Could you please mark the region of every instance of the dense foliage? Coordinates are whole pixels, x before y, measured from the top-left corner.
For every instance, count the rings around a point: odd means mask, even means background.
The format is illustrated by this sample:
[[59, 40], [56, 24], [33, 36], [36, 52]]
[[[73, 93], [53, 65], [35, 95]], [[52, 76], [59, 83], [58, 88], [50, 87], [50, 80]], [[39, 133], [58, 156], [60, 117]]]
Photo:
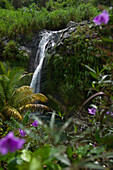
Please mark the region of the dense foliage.
[[96, 69], [102, 67], [103, 62], [101, 59], [102, 56], [105, 56], [104, 52], [103, 52], [94, 45], [102, 45], [102, 41], [97, 33], [97, 29], [96, 31], [95, 28], [90, 28], [92, 27], [91, 23], [89, 26], [79, 27], [74, 35], [73, 32], [69, 39], [64, 40], [64, 44], [57, 48], [56, 50], [56, 54], [49, 59], [48, 70], [48, 75], [47, 80], [49, 81], [46, 89], [49, 94], [54, 94], [59, 95], [61, 99], [69, 111], [69, 106], [73, 111], [74, 107], [77, 109], [83, 102], [88, 96], [87, 97], [88, 88], [90, 87], [91, 83], [91, 77], [89, 73], [82, 64], [86, 64]]
[[[46, 29], [57, 30], [65, 27], [70, 20], [78, 22], [84, 20], [92, 20], [100, 12], [96, 5], [97, 3], [103, 5], [112, 5], [112, 2], [108, 0], [104, 1], [91, 0], [84, 4], [82, 0], [77, 1], [69, 0], [48, 1], [44, 0], [25, 0], [21, 1], [15, 0], [10, 1], [6, 0], [0, 0], [0, 5], [2, 9], [0, 9], [0, 60], [3, 62], [0, 62], [0, 170], [8, 169], [23, 170], [29, 169], [32, 170], [68, 170], [79, 170], [97, 169], [104, 170], [113, 168], [113, 8], [104, 6], [99, 8], [102, 10], [105, 8], [109, 14], [109, 18], [107, 18], [107, 23], [105, 16], [101, 14], [102, 17], [96, 17], [95, 22], [99, 19], [100, 26], [93, 23], [80, 27], [78, 24], [77, 31], [68, 38], [64, 40], [63, 44], [56, 48], [56, 54], [49, 56], [47, 77], [48, 83], [46, 87], [46, 94], [52, 100], [49, 105], [53, 109], [49, 110], [48, 106], [34, 103], [38, 100], [42, 102], [48, 100], [43, 94], [34, 94], [29, 86], [28, 87], [22, 77], [26, 77], [26, 73], [23, 68], [15, 68], [15, 62], [29, 60], [28, 54], [25, 54], [25, 51], [19, 50], [19, 44], [25, 37], [29, 42], [34, 33], [42, 29]], [[30, 108], [36, 109], [38, 107], [41, 111], [39, 116], [34, 116]], [[12, 63], [11, 68], [2, 61], [6, 60]], [[52, 103], [57, 103], [58, 108]], [[43, 110], [45, 110], [45, 115], [42, 115]], [[19, 65], [23, 67], [24, 65]]]
[[66, 9], [58, 8], [58, 9], [51, 12], [47, 11], [46, 7], [41, 10], [36, 10], [35, 6], [31, 6], [28, 8], [24, 7], [15, 11], [16, 10], [11, 10], [1, 9], [0, 16], [1, 20], [0, 25], [0, 38], [2, 38], [7, 35], [10, 38], [14, 39], [16, 38], [17, 40], [23, 36], [28, 35], [28, 36], [33, 35], [33, 33], [42, 29], [47, 29], [56, 30], [61, 29], [66, 27], [67, 23], [71, 20], [77, 21], [78, 22], [84, 20], [89, 20], [89, 19], [94, 17], [97, 13], [97, 8], [92, 6], [88, 2], [88, 4], [83, 3], [76, 8], [74, 7], [64, 8]]

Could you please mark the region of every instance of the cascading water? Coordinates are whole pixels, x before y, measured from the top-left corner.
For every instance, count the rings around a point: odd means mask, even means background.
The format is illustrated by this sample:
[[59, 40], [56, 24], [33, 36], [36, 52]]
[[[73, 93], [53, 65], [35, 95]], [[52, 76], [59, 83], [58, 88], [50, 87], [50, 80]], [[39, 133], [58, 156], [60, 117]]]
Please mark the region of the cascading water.
[[39, 93], [40, 91], [40, 84], [41, 76], [41, 72], [46, 51], [50, 48], [51, 50], [56, 44], [59, 45], [65, 38], [69, 37], [72, 32], [76, 31], [76, 27], [68, 27], [68, 28], [58, 31], [46, 31], [45, 29], [43, 33], [42, 31], [42, 38], [39, 44], [38, 49], [36, 55], [35, 62], [34, 64], [36, 68], [34, 73], [33, 76], [30, 86], [31, 87], [33, 88], [35, 93]]
[[34, 92], [39, 93], [40, 89], [40, 83], [41, 75], [41, 71], [43, 63], [45, 57], [45, 53], [47, 49], [46, 46], [50, 38], [51, 34], [51, 32], [49, 33], [50, 32], [45, 32], [44, 31], [43, 36], [39, 44], [38, 50], [36, 55], [35, 62], [35, 67], [39, 58], [39, 63], [37, 67], [36, 68], [35, 72], [34, 72], [32, 80], [30, 86], [31, 87], [34, 89]]

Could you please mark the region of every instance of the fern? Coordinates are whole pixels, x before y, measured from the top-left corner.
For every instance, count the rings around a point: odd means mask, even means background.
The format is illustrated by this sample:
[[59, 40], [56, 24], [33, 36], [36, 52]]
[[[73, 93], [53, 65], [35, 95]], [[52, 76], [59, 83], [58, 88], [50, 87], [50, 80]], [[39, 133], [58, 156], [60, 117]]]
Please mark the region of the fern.
[[45, 97], [42, 93], [41, 95], [41, 93], [35, 94], [32, 92], [32, 88], [28, 86], [23, 86], [19, 88], [14, 91], [10, 99], [10, 104], [13, 103], [11, 104], [17, 108], [24, 105], [32, 103], [37, 100], [43, 102], [47, 101], [46, 95]]
[[[48, 98], [44, 95], [40, 93], [36, 94], [34, 94], [31, 87], [27, 86], [22, 86], [18, 88], [19, 83], [24, 76], [27, 76], [24, 74], [24, 70], [19, 68], [13, 68], [12, 70], [2, 63], [0, 63], [1, 68], [3, 75], [0, 75], [0, 99], [1, 97], [0, 104], [0, 116], [4, 119], [8, 120], [12, 117], [21, 121], [22, 121], [22, 117], [20, 113], [24, 113], [30, 109], [35, 110], [36, 110], [36, 108], [44, 110], [48, 110], [48, 107], [43, 105], [37, 105], [33, 103], [36, 101], [46, 102]], [[27, 120], [27, 114], [24, 121]]]
[[40, 111], [41, 110], [50, 111], [50, 108], [47, 106], [40, 104], [28, 104], [23, 106], [19, 108], [18, 107], [18, 111], [21, 113], [25, 111], [29, 111], [30, 110], [34, 112], [35, 111], [39, 110]]
[[1, 111], [1, 114], [5, 117], [6, 121], [8, 118], [9, 120], [11, 116], [15, 117], [15, 119], [23, 120], [22, 119], [22, 117], [18, 111], [14, 108], [10, 106], [8, 106], [4, 107]]

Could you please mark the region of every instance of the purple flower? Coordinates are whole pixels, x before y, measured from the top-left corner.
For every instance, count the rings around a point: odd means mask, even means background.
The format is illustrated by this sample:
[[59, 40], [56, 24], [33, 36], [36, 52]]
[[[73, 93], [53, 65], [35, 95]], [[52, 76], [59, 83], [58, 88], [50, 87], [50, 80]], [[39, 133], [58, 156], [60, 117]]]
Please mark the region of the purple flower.
[[38, 123], [35, 119], [34, 122], [31, 124], [35, 127], [39, 126], [38, 125]]
[[25, 143], [25, 140], [23, 139], [18, 138], [14, 136], [13, 132], [12, 131], [7, 134], [9, 135], [7, 135], [3, 138], [0, 140], [0, 153], [4, 155], [8, 153], [9, 152], [15, 152], [17, 150], [22, 148], [24, 143]]
[[94, 108], [90, 109], [88, 109], [88, 112], [91, 114], [95, 115], [96, 109]]
[[109, 111], [107, 111], [106, 113], [108, 116], [109, 112]]
[[111, 116], [113, 116], [113, 112], [111, 112]]
[[20, 129], [19, 128], [19, 132], [22, 138], [23, 137], [24, 137], [26, 133], [25, 132], [24, 130]]
[[109, 20], [109, 15], [104, 9], [104, 11], [93, 19], [93, 22], [98, 25], [101, 25], [102, 23], [107, 24]]
[[111, 112], [108, 111], [106, 112], [107, 116], [110, 112], [111, 116], [113, 116], [113, 112]]

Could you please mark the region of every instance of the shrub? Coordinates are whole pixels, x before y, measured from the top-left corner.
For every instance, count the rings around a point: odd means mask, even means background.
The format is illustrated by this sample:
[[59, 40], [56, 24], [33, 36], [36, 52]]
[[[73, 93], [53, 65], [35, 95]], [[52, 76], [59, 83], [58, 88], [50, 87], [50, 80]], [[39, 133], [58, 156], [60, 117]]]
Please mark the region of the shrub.
[[3, 50], [2, 57], [3, 57], [2, 60], [6, 61], [10, 61], [12, 67], [13, 66], [18, 66], [22, 65], [21, 66], [26, 68], [27, 70], [29, 60], [29, 56], [26, 51], [22, 50], [19, 49], [20, 45], [15, 41], [12, 40], [8, 42], [5, 46]]
[[7, 9], [13, 9], [13, 6], [12, 6], [10, 1], [8, 0], [0, 0], [0, 8]]

